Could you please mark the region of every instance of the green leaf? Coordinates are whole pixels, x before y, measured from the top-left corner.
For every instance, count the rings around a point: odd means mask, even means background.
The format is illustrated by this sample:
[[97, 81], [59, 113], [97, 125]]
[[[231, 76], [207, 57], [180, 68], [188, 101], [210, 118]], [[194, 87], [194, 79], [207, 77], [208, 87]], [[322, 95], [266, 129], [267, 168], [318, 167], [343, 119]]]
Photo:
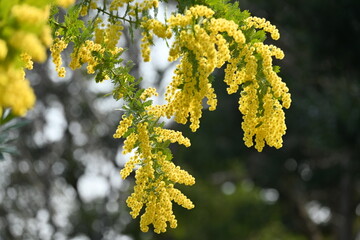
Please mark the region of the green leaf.
[[17, 151], [15, 147], [5, 146], [7, 147], [0, 147], [0, 153], [4, 153], [17, 154]]
[[15, 118], [16, 116], [13, 114], [12, 113], [10, 109], [6, 109], [3, 113], [2, 117], [0, 117], [0, 125], [3, 125]]
[[279, 67], [281, 66], [275, 65], [273, 66], [273, 70], [275, 73], [279, 73], [281, 68]]
[[215, 79], [214, 75], [209, 75], [209, 78], [208, 76], [209, 83], [213, 83], [215, 80]]
[[135, 93], [134, 97], [135, 99], [139, 99], [141, 95], [145, 90], [146, 89], [140, 89]]
[[135, 132], [135, 128], [129, 128], [126, 133], [121, 137], [126, 138], [132, 133]]
[[6, 132], [7, 131], [14, 129], [20, 128], [30, 123], [32, 121], [26, 120], [23, 120], [19, 121], [15, 123], [4, 128], [2, 131]]
[[215, 12], [215, 17], [220, 18], [224, 18], [228, 20], [232, 20], [236, 23], [238, 24], [242, 22], [242, 21], [250, 16], [250, 14], [247, 10], [243, 11], [240, 10], [238, 2], [232, 3], [228, 3], [231, 1], [221, 0], [202, 0], [201, 3], [206, 5], [213, 9]]
[[266, 32], [263, 30], [258, 30], [253, 36], [253, 38], [258, 40], [259, 42], [263, 42], [266, 38]]
[[151, 100], [147, 100], [149, 101], [144, 102], [143, 105], [144, 108], [152, 105], [153, 101]]
[[95, 82], [98, 83], [104, 80], [104, 73], [101, 71], [97, 73], [95, 77]]
[[255, 127], [256, 128], [260, 127], [263, 123], [264, 122], [262, 122], [258, 123]]
[[165, 124], [165, 122], [161, 122], [159, 125], [159, 127], [164, 128]]
[[0, 136], [0, 144], [2, 144], [6, 142], [8, 138], [8, 133], [4, 132], [6, 133], [1, 133]]
[[171, 150], [168, 148], [164, 148], [163, 150], [163, 154], [167, 157], [166, 158], [167, 161], [171, 161], [173, 157]]

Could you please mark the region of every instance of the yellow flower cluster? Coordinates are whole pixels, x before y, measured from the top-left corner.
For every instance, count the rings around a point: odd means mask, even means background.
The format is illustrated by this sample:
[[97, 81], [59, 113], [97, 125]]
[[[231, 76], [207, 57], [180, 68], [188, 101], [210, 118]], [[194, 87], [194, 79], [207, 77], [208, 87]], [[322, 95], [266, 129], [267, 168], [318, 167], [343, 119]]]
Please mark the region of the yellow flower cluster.
[[41, 25], [45, 23], [48, 20], [50, 11], [50, 5], [46, 5], [44, 9], [33, 6], [32, 6], [25, 3], [24, 4], [20, 4], [12, 6], [11, 12], [12, 16], [21, 24], [34, 25]]
[[146, 0], [139, 2], [135, 2], [135, 4], [130, 6], [130, 10], [131, 9], [129, 14], [131, 15], [135, 15], [137, 11], [138, 12], [141, 12], [150, 10], [152, 8], [158, 8], [159, 2], [158, 0]]
[[75, 0], [56, 0], [56, 4], [61, 7], [66, 8], [74, 4], [75, 2]]
[[89, 9], [89, 5], [84, 4], [83, 6], [82, 4], [79, 15], [82, 17], [86, 16], [88, 13]]
[[105, 32], [104, 40], [105, 46], [108, 49], [115, 49], [116, 46], [122, 34], [122, 31], [124, 28], [121, 23], [120, 21], [116, 21], [116, 22], [112, 24], [108, 24], [108, 26]]
[[10, 45], [13, 47], [17, 49], [21, 52], [25, 52], [28, 54], [36, 61], [42, 62], [46, 60], [46, 47], [42, 44], [41, 39], [38, 38], [34, 33], [30, 33], [20, 30], [21, 31], [16, 31], [9, 40]]
[[151, 53], [150, 47], [153, 39], [152, 35], [149, 34], [149, 32], [145, 32], [147, 31], [143, 32], [142, 33], [143, 38], [142, 36], [141, 42], [142, 42], [140, 46], [141, 48], [141, 54], [143, 58], [144, 62], [149, 62], [151, 59], [150, 55]]
[[110, 5], [110, 11], [115, 11], [119, 8], [123, 7], [124, 5], [133, 1], [134, 0], [113, 0]]
[[134, 133], [132, 133], [128, 136], [124, 142], [123, 149], [123, 150], [122, 154], [126, 154], [131, 152], [133, 150], [136, 143], [138, 139], [138, 134], [137, 134], [133, 132]]
[[150, 55], [150, 45], [152, 44], [153, 38], [153, 34], [160, 38], [166, 39], [170, 39], [172, 35], [172, 32], [170, 28], [156, 19], [147, 19], [147, 17], [142, 18], [142, 23], [141, 25], [144, 30], [142, 33], [142, 39], [141, 50], [142, 56], [145, 62], [149, 62], [151, 60]]
[[156, 90], [156, 88], [148, 88], [146, 89], [145, 89], [143, 93], [140, 95], [140, 99], [143, 101], [144, 101], [148, 98], [152, 96], [158, 96], [158, 94]]
[[152, 0], [136, 1], [135, 4], [131, 4], [133, 5], [129, 4], [135, 1], [133, 0], [113, 0], [110, 4], [110, 11], [115, 11], [119, 9], [120, 8], [125, 6], [126, 3], [127, 7], [127, 11], [129, 11], [128, 15], [129, 14], [131, 16], [135, 16], [140, 12], [146, 11], [152, 8], [157, 8], [159, 3], [159, 1], [157, 0]]
[[44, 45], [48, 48], [53, 42], [52, 34], [52, 30], [50, 26], [49, 25], [45, 25], [41, 30], [40, 38]]
[[71, 61], [69, 65], [72, 69], [76, 69], [81, 67], [83, 63], [84, 64], [87, 63], [87, 73], [89, 74], [93, 74], [95, 73], [95, 69], [94, 69], [98, 64], [97, 58], [92, 54], [93, 51], [98, 53], [103, 54], [105, 50], [100, 44], [94, 43], [94, 41], [88, 40], [86, 40], [84, 44], [81, 45], [78, 49], [73, 51], [71, 55]]
[[148, 128], [148, 122], [140, 122], [137, 126], [138, 137], [139, 145], [139, 150], [141, 153], [141, 157], [145, 159], [151, 159], [152, 157], [152, 150], [150, 138]]
[[262, 56], [262, 70], [267, 80], [271, 86], [273, 94], [276, 99], [280, 99], [282, 102], [282, 106], [286, 108], [290, 108], [291, 100], [289, 90], [285, 83], [281, 81], [282, 79], [274, 72], [272, 64], [272, 56], [278, 59], [284, 59], [284, 54], [282, 50], [272, 45], [265, 45], [262, 43], [255, 43], [254, 46], [256, 48], [256, 52]]
[[273, 69], [272, 58], [282, 59], [284, 55], [282, 50], [272, 45], [266, 45], [261, 42], [247, 42], [243, 32], [253, 27], [264, 30], [270, 33], [273, 39], [278, 39], [280, 35], [276, 27], [264, 19], [250, 17], [245, 20], [242, 27], [232, 21], [213, 17], [214, 11], [204, 6], [195, 6], [187, 10], [184, 15], [179, 14], [171, 16], [165, 24], [178, 33], [169, 53], [169, 61], [174, 61], [181, 57], [180, 63], [177, 67], [172, 81], [168, 87], [165, 96], [168, 103], [161, 106], [151, 106], [147, 108], [148, 112], [158, 117], [165, 116], [169, 118], [173, 116], [176, 122], [184, 124], [190, 119], [190, 129], [195, 132], [199, 126], [203, 106], [202, 102], [204, 98], [208, 99], [209, 110], [215, 110], [217, 102], [214, 90], [208, 79], [213, 71], [227, 63], [224, 80], [228, 86], [227, 90], [230, 95], [242, 88], [241, 96], [239, 102], [239, 108], [243, 116], [242, 127], [245, 133], [244, 140], [247, 146], [252, 146], [255, 139], [255, 149], [261, 151], [265, 142], [270, 146], [281, 147], [282, 139], [286, 129], [282, 107], [289, 108], [291, 101], [289, 90]]
[[[134, 219], [139, 215], [142, 208], [145, 208], [145, 212], [141, 215], [140, 222], [140, 229], [145, 232], [149, 230], [149, 225], [153, 225], [155, 233], [165, 232], [168, 225], [173, 229], [178, 225], [172, 209], [172, 201], [188, 209], [194, 208], [194, 204], [183, 194], [178, 189], [174, 188], [174, 184], [178, 183], [188, 185], [193, 185], [196, 181], [189, 173], [172, 163], [168, 155], [164, 154], [162, 148], [158, 145], [163, 142], [168, 141], [172, 143], [177, 142], [186, 146], [190, 146], [190, 141], [179, 132], [152, 126], [147, 122], [141, 121], [135, 124], [136, 120], [132, 116], [124, 117], [114, 135], [114, 137], [121, 137], [131, 126], [136, 130], [127, 136], [123, 148], [123, 153], [131, 152], [135, 147], [136, 151], [120, 172], [122, 179], [128, 177], [135, 167], [140, 166], [135, 172], [136, 184], [134, 188], [134, 192], [129, 196], [126, 202], [131, 209], [130, 213]], [[155, 93], [155, 89], [149, 88], [148, 92]]]
[[102, 19], [98, 17], [95, 21], [95, 25], [94, 32], [95, 33], [94, 42], [97, 44], [104, 45], [106, 49], [112, 50], [116, 48], [116, 46], [118, 43], [122, 34], [122, 30], [125, 28], [122, 25], [121, 21], [117, 21], [110, 23], [107, 24], [105, 29], [105, 24], [104, 24]]
[[194, 19], [197, 19], [203, 17], [207, 19], [211, 18], [214, 14], [215, 12], [211, 9], [205, 6], [199, 5], [197, 5], [190, 8], [186, 11], [184, 15], [180, 14], [172, 15], [168, 20], [169, 25], [171, 28], [180, 27], [186, 27], [190, 25]]
[[195, 66], [192, 62], [192, 57], [190, 52], [184, 54], [176, 71], [172, 81], [168, 87], [166, 92], [165, 99], [169, 102], [164, 107], [160, 106], [154, 106], [156, 112], [157, 109], [161, 109], [160, 116], [165, 116], [169, 118], [174, 115], [176, 122], [185, 124], [189, 117], [191, 123], [190, 127], [194, 132], [199, 127], [201, 114], [202, 104], [202, 100], [204, 97], [208, 97], [209, 101], [207, 102], [211, 104], [211, 109], [215, 109], [217, 104], [216, 97], [211, 85], [208, 81], [206, 73], [201, 75], [201, 70], [192, 69]]
[[246, 19], [245, 20], [245, 25], [241, 28], [244, 30], [254, 27], [259, 29], [263, 29], [265, 31], [270, 33], [272, 38], [272, 39], [277, 40], [281, 37], [280, 36], [278, 29], [268, 21], [265, 20], [267, 19], [256, 17], [250, 17]]
[[29, 70], [32, 70], [33, 68], [33, 63], [32, 59], [30, 55], [26, 53], [22, 53], [20, 56], [24, 64], [24, 67]]
[[34, 25], [38, 27], [43, 30], [40, 35], [34, 32], [30, 32], [23, 30], [18, 30], [13, 33], [9, 40], [9, 44], [16, 49], [21, 52], [25, 52], [31, 56], [33, 60], [43, 62], [46, 58], [46, 49], [52, 42], [46, 39], [51, 39], [51, 33], [48, 26], [46, 23], [50, 13], [50, 5], [46, 5], [42, 8], [40, 8], [26, 4], [20, 4], [14, 5], [11, 9], [11, 15], [19, 24]]
[[245, 144], [249, 147], [253, 145], [253, 138], [255, 135], [255, 148], [261, 152], [266, 143], [270, 146], [277, 148], [282, 147], [282, 137], [285, 133], [286, 129], [284, 111], [283, 113], [282, 107], [278, 100], [268, 91], [264, 96], [262, 100], [263, 102], [263, 107], [261, 116], [259, 116], [259, 111], [258, 107], [259, 103], [256, 99], [254, 101], [254, 94], [256, 94], [256, 88], [250, 87], [246, 87], [239, 101], [240, 105], [239, 109], [244, 115], [242, 126], [244, 130], [244, 138]]
[[124, 49], [120, 48], [114, 47], [114, 49], [109, 49], [104, 48], [101, 44], [95, 43], [94, 41], [90, 40], [86, 40], [84, 44], [81, 45], [78, 49], [74, 49], [74, 50], [71, 54], [71, 61], [69, 65], [69, 66], [74, 70], [81, 67], [82, 65], [87, 63], [87, 73], [90, 74], [94, 74], [95, 72], [95, 67], [99, 64], [98, 57], [94, 56], [94, 52], [98, 52], [100, 57], [106, 50], [108, 51], [110, 50], [111, 55], [112, 54], [116, 54], [122, 51]]
[[1, 9], [3, 18], [0, 21], [6, 27], [0, 29], [0, 108], [2, 113], [3, 108], [11, 108], [15, 115], [25, 115], [28, 110], [35, 104], [35, 97], [29, 82], [25, 77], [24, 68], [33, 69], [33, 61], [42, 62], [46, 60], [46, 50], [52, 43], [51, 29], [47, 23], [50, 13], [50, 4], [42, 3], [32, 4], [28, 0], [27, 3], [14, 1], [8, 4], [10, 8], [7, 13], [5, 9]]
[[115, 133], [113, 136], [115, 138], [120, 138], [125, 134], [128, 129], [132, 124], [133, 120], [133, 115], [128, 116], [123, 115], [122, 119], [119, 123], [119, 124]]
[[164, 129], [159, 127], [155, 127], [154, 130], [156, 135], [158, 135], [156, 138], [158, 142], [162, 142], [169, 141], [172, 143], [178, 142], [178, 143], [188, 147], [191, 145], [190, 141], [188, 138], [184, 137], [180, 131], [176, 131], [167, 129]]
[[[272, 60], [273, 56], [278, 59], [282, 59], [285, 55], [280, 49], [272, 45], [266, 45], [259, 42], [252, 44], [247, 44], [241, 49], [238, 57], [230, 60], [225, 72], [225, 76], [224, 80], [229, 86], [227, 90], [229, 94], [236, 92], [241, 84], [244, 84], [239, 101], [239, 109], [243, 116], [243, 120], [242, 127], [244, 131], [244, 139], [245, 145], [249, 147], [253, 145], [255, 140], [255, 148], [261, 152], [266, 143], [276, 148], [282, 147], [282, 137], [285, 133], [286, 129], [285, 120], [285, 116], [282, 107], [289, 108], [291, 101], [289, 90], [273, 69]], [[236, 64], [242, 60], [246, 63], [240, 68]], [[261, 55], [261, 61], [258, 61], [254, 54]]]
[[[199, 127], [205, 98], [210, 110], [216, 110], [217, 98], [209, 76], [217, 69], [226, 65], [224, 81], [228, 84], [227, 90], [230, 95], [240, 90], [239, 109], [243, 115], [244, 142], [248, 146], [254, 146], [260, 152], [266, 144], [277, 148], [282, 146], [282, 137], [286, 130], [283, 107], [289, 108], [291, 101], [288, 89], [273, 69], [272, 58], [282, 59], [285, 55], [279, 48], [246, 38], [249, 29], [256, 28], [270, 33], [273, 39], [279, 39], [278, 29], [263, 19], [252, 17], [245, 20], [240, 27], [233, 21], [214, 17], [215, 11], [205, 6], [192, 6], [182, 14], [173, 15], [163, 23], [155, 19], [150, 19], [147, 10], [158, 7], [158, 0], [135, 1], [131, 0], [113, 0], [109, 7], [111, 15], [120, 8], [125, 8], [131, 22], [140, 20], [142, 33], [141, 53], [144, 61], [150, 61], [150, 48], [155, 37], [170, 39], [175, 32], [175, 39], [169, 51], [169, 61], [180, 60], [172, 80], [165, 93], [166, 104], [159, 106], [146, 106], [145, 111], [130, 115], [124, 115], [115, 132], [114, 138], [124, 137], [123, 154], [134, 152], [120, 173], [124, 180], [135, 169], [136, 186], [126, 202], [131, 209], [131, 217], [136, 218], [144, 207], [140, 222], [140, 229], [145, 232], [149, 230], [149, 225], [153, 225], [154, 231], [158, 233], [166, 231], [167, 226], [174, 228], [177, 224], [172, 208], [173, 201], [188, 209], [194, 208], [194, 204], [173, 185], [178, 184], [193, 185], [196, 181], [190, 174], [171, 162], [172, 157], [167, 148], [168, 144], [176, 142], [185, 146], [190, 146], [190, 140], [179, 132], [162, 128], [157, 122], [160, 117], [174, 117], [176, 122], [185, 124], [189, 120], [191, 130], [196, 131]], [[122, 34], [123, 26], [121, 22], [110, 19], [107, 24], [99, 18], [95, 19], [94, 40], [88, 40], [74, 50], [71, 56], [70, 68], [76, 69], [87, 63], [87, 73], [93, 74], [109, 50], [113, 55], [122, 50], [116, 47]], [[59, 39], [54, 42], [51, 50], [57, 71], [62, 72], [60, 53], [67, 45]], [[158, 96], [155, 88], [146, 88], [135, 102], [137, 106], [152, 96]], [[89, 9], [97, 7], [95, 1], [89, 1], [81, 8], [81, 15], [88, 15]], [[132, 103], [131, 96], [128, 101]]]
[[[140, 228], [143, 232], [147, 232], [151, 223], [154, 227], [154, 232], [158, 233], [165, 232], [167, 227], [167, 221], [172, 229], [178, 225], [172, 209], [172, 200], [185, 208], [190, 209], [194, 207], [194, 204], [183, 194], [178, 189], [174, 188], [174, 183], [180, 183], [188, 185], [191, 185], [195, 183], [195, 179], [185, 171], [176, 166], [171, 162], [166, 159], [166, 155], [163, 155], [161, 151], [151, 156], [153, 158], [146, 158], [142, 160], [141, 167], [137, 170], [135, 175], [136, 181], [136, 185], [134, 188], [134, 192], [127, 199], [127, 205], [132, 209], [131, 214], [134, 219], [139, 215], [141, 210], [145, 205], [145, 213], [141, 216], [140, 223]], [[139, 164], [139, 155], [135, 155], [128, 163], [121, 174], [126, 177], [129, 173], [129, 169], [134, 167], [137, 164]]]
[[[225, 70], [225, 75], [224, 80], [228, 86], [227, 90], [229, 94], [237, 92], [240, 85], [249, 82], [256, 82], [257, 67], [258, 67], [254, 54], [255, 48], [249, 44], [245, 44], [240, 50], [240, 54], [236, 57], [230, 59], [228, 64]], [[244, 61], [243, 67], [241, 68], [238, 67], [238, 63]]]
[[[195, 184], [195, 178], [188, 173], [187, 171], [180, 169], [180, 167], [179, 166], [175, 166], [175, 164], [170, 161], [166, 160], [165, 156], [163, 156], [161, 152], [159, 152], [157, 157], [158, 161], [158, 163], [161, 167], [162, 172], [165, 173], [166, 178], [171, 181], [175, 183], [178, 183], [187, 185], [191, 185]], [[192, 208], [192, 206], [186, 205], [189, 206], [184, 208]]]
[[97, 9], [98, 6], [96, 2], [98, 0], [92, 0], [90, 3], [89, 7], [92, 9]]
[[147, 17], [143, 17], [141, 26], [147, 31], [151, 31], [157, 36], [161, 38], [167, 39], [171, 38], [172, 34], [171, 29], [167, 26], [158, 20], [156, 19], [147, 19]]
[[61, 52], [66, 48], [68, 44], [62, 39], [64, 38], [56, 38], [50, 48], [52, 59], [52, 60], [54, 63], [59, 77], [65, 77], [65, 73], [66, 73], [65, 67], [62, 67], [62, 63]]
[[94, 42], [98, 44], [100, 44], [104, 42], [105, 31], [102, 27], [106, 25], [102, 23], [104, 22], [103, 21], [101, 17], [100, 19], [99, 17], [95, 19], [94, 24]]
[[131, 156], [129, 161], [126, 162], [124, 167], [120, 172], [120, 176], [121, 174], [122, 179], [126, 179], [128, 177], [135, 167], [135, 166], [140, 164], [141, 162], [140, 157], [137, 155], [133, 155], [135, 156]]
[[22, 116], [26, 114], [27, 110], [33, 106], [35, 102], [35, 96], [31, 87], [30, 86], [29, 81], [25, 78], [25, 74], [24, 70], [13, 65], [7, 65], [3, 66], [0, 66], [0, 112], [2, 112], [4, 108], [10, 107], [14, 115]]
[[158, 116], [165, 116], [169, 118], [175, 115], [175, 121], [184, 124], [190, 119], [190, 127], [192, 131], [196, 131], [199, 126], [203, 107], [202, 102], [204, 98], [208, 99], [209, 110], [216, 110], [217, 98], [211, 83], [209, 81], [209, 77], [214, 70], [224, 65], [230, 58], [229, 44], [221, 33], [225, 33], [229, 36], [239, 45], [245, 44], [245, 37], [235, 22], [224, 19], [219, 19], [213, 18], [214, 11], [204, 6], [197, 5], [188, 9], [184, 15], [179, 14], [171, 16], [167, 21], [167, 25], [172, 29], [178, 29], [180, 32], [170, 50], [169, 57], [169, 61], [174, 61], [181, 57], [180, 63], [175, 71], [175, 75], [167, 90], [165, 98], [169, 104], [149, 108], [150, 112]]

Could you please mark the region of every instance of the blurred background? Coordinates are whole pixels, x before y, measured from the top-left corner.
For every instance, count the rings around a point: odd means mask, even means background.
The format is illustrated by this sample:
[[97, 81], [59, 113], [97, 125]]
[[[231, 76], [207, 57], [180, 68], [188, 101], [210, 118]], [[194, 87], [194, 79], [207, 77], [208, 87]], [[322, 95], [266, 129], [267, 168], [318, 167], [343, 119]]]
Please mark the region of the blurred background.
[[[262, 153], [244, 146], [241, 127], [241, 115], [238, 109], [238, 95], [227, 95], [225, 85], [222, 81], [223, 70], [217, 71], [216, 89], [219, 101], [218, 109], [214, 112], [204, 111], [200, 129], [192, 134], [187, 127], [169, 123], [169, 127], [183, 131], [193, 142], [190, 148], [173, 146], [174, 162], [190, 172], [198, 181], [193, 187], [179, 187], [195, 204], [196, 208], [190, 211], [174, 205], [178, 223], [177, 229], [170, 229], [164, 234], [140, 233], [138, 219], [132, 220], [125, 202], [132, 189], [134, 179], [122, 180], [118, 174], [127, 158], [121, 155], [121, 142], [112, 138], [122, 111], [115, 111], [122, 105], [105, 96], [111, 89], [111, 85], [106, 83], [95, 84], [80, 71], [69, 72], [65, 80], [55, 77], [54, 68], [50, 60], [27, 74], [37, 95], [37, 105], [26, 117], [31, 121], [26, 126], [11, 132], [11, 138], [15, 139], [19, 154], [5, 157], [0, 163], [0, 240], [26, 239], [121, 240], [248, 240], [360, 240], [360, 234], [360, 2], [356, 0], [314, 0], [310, 1], [288, 0], [239, 0], [241, 10], [248, 9], [254, 16], [265, 17], [280, 29], [281, 39], [274, 43], [268, 39], [267, 44], [275, 44], [283, 49], [286, 55], [285, 59], [277, 63], [281, 68], [281, 76], [290, 88], [293, 102], [291, 108], [285, 111], [288, 131], [284, 138], [284, 147], [278, 150], [266, 147]], [[148, 80], [145, 85], [154, 85], [162, 90], [174, 66], [166, 64], [166, 56], [160, 57], [161, 46], [153, 51], [154, 64], [137, 64], [133, 72], [137, 76], [145, 75]], [[122, 42], [128, 49], [127, 56], [135, 62], [139, 62], [138, 45], [131, 42], [125, 33]]]

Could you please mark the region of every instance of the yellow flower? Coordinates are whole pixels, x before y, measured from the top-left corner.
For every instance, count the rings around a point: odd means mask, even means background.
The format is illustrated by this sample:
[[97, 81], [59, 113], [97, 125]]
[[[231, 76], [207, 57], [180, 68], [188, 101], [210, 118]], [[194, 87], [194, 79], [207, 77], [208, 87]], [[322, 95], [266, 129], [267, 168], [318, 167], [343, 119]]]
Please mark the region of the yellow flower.
[[61, 7], [66, 8], [67, 8], [75, 3], [75, 0], [56, 0], [56, 4]]
[[158, 163], [161, 167], [161, 169], [165, 177], [166, 178], [174, 183], [178, 183], [187, 185], [191, 185], [195, 184], [195, 178], [188, 173], [187, 171], [180, 169], [180, 167], [179, 166], [175, 166], [175, 164], [168, 160], [166, 160], [164, 155], [160, 152], [159, 152], [156, 157]]
[[133, 155], [128, 162], [127, 161], [124, 167], [120, 172], [122, 179], [126, 179], [130, 174], [133, 170], [136, 165], [141, 163], [141, 162], [138, 155]]
[[95, 25], [94, 34], [94, 42], [98, 44], [99, 44], [103, 43], [105, 35], [105, 30], [101, 28], [101, 27], [103, 20], [99, 17], [95, 20], [94, 27]]
[[170, 198], [176, 202], [178, 204], [183, 207], [187, 209], [191, 209], [194, 208], [194, 205], [191, 200], [186, 197], [180, 190], [173, 188], [169, 191]]
[[158, 142], [164, 142], [168, 140], [172, 143], [178, 142], [179, 144], [183, 144], [184, 146], [188, 147], [191, 145], [189, 139], [183, 136], [181, 132], [167, 129], [164, 129], [159, 127], [155, 127], [154, 130], [157, 135], [158, 135], [156, 139], [157, 139]]
[[264, 18], [252, 17], [248, 17], [245, 21], [246, 25], [242, 26], [244, 30], [253, 27], [260, 29], [264, 29], [264, 31], [269, 32], [271, 35], [272, 39], [277, 40], [281, 37], [280, 36], [278, 29], [268, 21], [267, 22]]
[[133, 119], [133, 115], [128, 116], [123, 115], [122, 120], [120, 121], [116, 131], [114, 135], [112, 136], [115, 138], [119, 138], [123, 136], [131, 125], [132, 125]]
[[128, 136], [124, 142], [123, 149], [123, 150], [122, 154], [126, 154], [131, 152], [133, 150], [136, 143], [138, 139], [138, 134], [137, 134], [133, 132], [134, 133], [132, 133]]
[[158, 96], [158, 93], [156, 92], [156, 88], [148, 88], [146, 89], [145, 89], [143, 93], [140, 95], [140, 99], [143, 101], [144, 101], [148, 98], [152, 96]]
[[32, 70], [33, 68], [33, 62], [31, 58], [31, 56], [26, 53], [22, 53], [20, 56], [21, 58], [24, 63], [24, 67], [27, 69]]
[[148, 128], [148, 123], [146, 122], [142, 122], [144, 123], [138, 123], [137, 127], [138, 135], [139, 146], [141, 154], [144, 159], [150, 159], [152, 158], [151, 153], [151, 145], [149, 133]]
[[[133, 192], [126, 201], [131, 210], [130, 214], [135, 218], [139, 215], [141, 210], [145, 205], [145, 211], [140, 220], [140, 231], [147, 232], [151, 223], [154, 227], [154, 232], [158, 233], [165, 232], [168, 224], [171, 228], [175, 228], [177, 224], [172, 208], [172, 200], [185, 208], [190, 209], [194, 207], [194, 205], [187, 197], [174, 187], [174, 184], [170, 181], [191, 185], [195, 182], [194, 178], [185, 171], [166, 160], [166, 156], [159, 152], [154, 155], [155, 159], [144, 159], [142, 166], [136, 170], [135, 176], [136, 180], [136, 185]], [[121, 174], [128, 175], [129, 171], [138, 161], [138, 156], [134, 156], [130, 161]], [[158, 167], [155, 171], [154, 166], [155, 162], [161, 167], [161, 171]]]
[[42, 9], [23, 3], [25, 4], [20, 4], [12, 6], [11, 13], [12, 15], [19, 23], [24, 24], [32, 25], [45, 24], [49, 17], [50, 11], [50, 5], [46, 5], [46, 7]]
[[66, 48], [68, 44], [62, 39], [64, 38], [56, 38], [53, 44], [51, 45], [50, 49], [53, 63], [54, 63], [59, 77], [65, 77], [65, 73], [66, 73], [65, 67], [62, 67], [62, 63], [61, 52]]
[[[186, 146], [190, 145], [190, 140], [182, 136], [181, 132], [149, 126], [148, 122], [141, 122], [136, 125], [137, 131], [130, 134], [126, 139], [124, 143], [124, 152], [130, 152], [134, 147], [134, 145], [138, 143], [135, 154], [130, 159], [120, 173], [124, 180], [133, 170], [136, 166], [140, 166], [135, 172], [136, 184], [134, 188], [134, 192], [129, 196], [126, 202], [131, 211], [131, 215], [134, 219], [139, 215], [142, 208], [146, 208], [140, 219], [140, 227], [141, 231], [145, 232], [149, 230], [149, 225], [153, 225], [155, 233], [165, 232], [168, 226], [174, 228], [178, 225], [172, 209], [172, 200], [185, 208], [190, 209], [195, 205], [183, 194], [179, 190], [174, 188], [174, 184], [178, 183], [188, 185], [193, 185], [196, 181], [188, 172], [174, 165], [162, 151], [157, 149], [158, 143], [166, 141], [177, 142]], [[124, 126], [129, 124], [125, 116], [120, 125]]]
[[[33, 91], [27, 79], [25, 79], [25, 75], [24, 71], [20, 68], [16, 68], [12, 66], [8, 66], [6, 70], [5, 68], [0, 69], [0, 75], [3, 75], [3, 77], [0, 77], [0, 105], [1, 108], [11, 108], [14, 114], [20, 116], [24, 116], [29, 109], [32, 108], [35, 102], [35, 96]], [[7, 79], [5, 84], [1, 84], [3, 82], [2, 78]]]
[[142, 27], [148, 31], [153, 31], [153, 33], [157, 36], [161, 38], [167, 38], [167, 39], [171, 38], [172, 34], [171, 29], [164, 24], [159, 21], [160, 20], [152, 19], [146, 20], [146, 18], [144, 18], [144, 20], [142, 23]]
[[121, 48], [114, 47], [114, 48], [109, 50], [105, 48], [100, 44], [90, 40], [86, 40], [85, 43], [80, 46], [71, 53], [71, 61], [69, 65], [73, 70], [81, 67], [83, 63], [84, 64], [87, 63], [87, 73], [90, 74], [94, 74], [95, 72], [95, 67], [99, 64], [99, 60], [97, 56], [94, 56], [93, 52], [97, 52], [100, 56], [103, 55], [106, 50], [111, 54], [115, 55], [124, 50]]
[[122, 32], [121, 32], [124, 28], [119, 20], [113, 24], [109, 24], [107, 29], [105, 31], [105, 35], [104, 40], [105, 44], [108, 49], [114, 49], [120, 38], [122, 34]]
[[185, 15], [190, 15], [196, 18], [202, 17], [209, 18], [213, 16], [215, 12], [211, 9], [205, 6], [201, 5], [195, 5], [197, 6], [190, 7], [190, 9], [185, 12]]
[[80, 16], [84, 17], [85, 16], [88, 14], [88, 9], [89, 11], [88, 7], [89, 6], [85, 4], [83, 5], [82, 6], [80, 10]]
[[25, 52], [29, 54], [35, 61], [42, 62], [46, 60], [46, 50], [39, 39], [35, 34], [22, 31], [16, 31], [12, 36], [9, 41], [10, 44], [22, 52]]
[[0, 40], [0, 60], [2, 60], [6, 58], [8, 51], [7, 45], [5, 41], [1, 39]]
[[96, 1], [98, 0], [92, 0], [90, 3], [90, 8], [93, 9], [97, 9], [97, 5]]
[[45, 24], [42, 28], [42, 29], [41, 33], [40, 38], [44, 45], [48, 47], [53, 43], [52, 35], [50, 26], [46, 25]]
[[153, 39], [149, 32], [142, 32], [143, 38], [141, 40], [142, 44], [140, 45], [141, 47], [141, 52], [144, 62], [149, 62], [151, 60], [150, 55], [151, 52], [150, 47], [152, 40]]

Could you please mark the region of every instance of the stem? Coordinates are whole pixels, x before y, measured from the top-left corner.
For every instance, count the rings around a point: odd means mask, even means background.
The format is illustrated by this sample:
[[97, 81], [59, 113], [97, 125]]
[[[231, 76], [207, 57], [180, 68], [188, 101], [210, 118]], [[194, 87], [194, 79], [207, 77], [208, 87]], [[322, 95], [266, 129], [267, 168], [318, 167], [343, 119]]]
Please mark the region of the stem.
[[111, 13], [107, 12], [106, 10], [101, 8], [97, 8], [98, 12], [100, 12], [109, 16], [109, 17], [119, 19], [125, 21], [129, 23], [136, 24], [136, 22], [125, 18], [125, 17], [116, 16]]
[[60, 28], [67, 29], [67, 27], [61, 24], [54, 20], [54, 19], [51, 18], [49, 19], [50, 23], [54, 24], [55, 26]]

